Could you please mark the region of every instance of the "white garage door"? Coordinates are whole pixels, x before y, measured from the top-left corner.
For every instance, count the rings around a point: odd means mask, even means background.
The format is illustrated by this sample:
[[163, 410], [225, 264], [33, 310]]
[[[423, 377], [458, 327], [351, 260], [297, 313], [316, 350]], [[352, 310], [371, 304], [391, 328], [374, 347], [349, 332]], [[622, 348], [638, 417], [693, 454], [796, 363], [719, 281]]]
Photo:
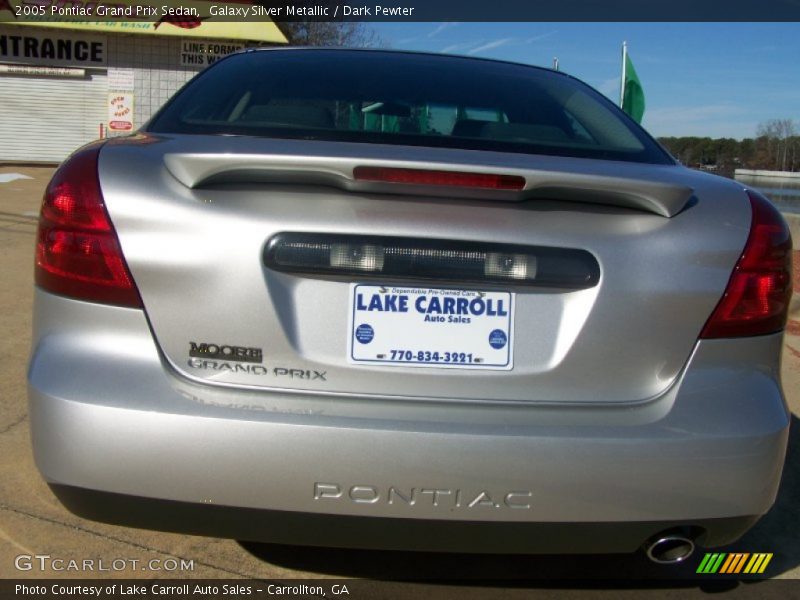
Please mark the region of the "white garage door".
[[72, 78], [21, 76], [0, 74], [0, 161], [60, 162], [76, 148], [99, 137], [99, 128], [101, 123], [105, 124], [107, 117], [106, 103], [108, 96], [107, 78], [105, 73], [88, 71], [85, 78]]

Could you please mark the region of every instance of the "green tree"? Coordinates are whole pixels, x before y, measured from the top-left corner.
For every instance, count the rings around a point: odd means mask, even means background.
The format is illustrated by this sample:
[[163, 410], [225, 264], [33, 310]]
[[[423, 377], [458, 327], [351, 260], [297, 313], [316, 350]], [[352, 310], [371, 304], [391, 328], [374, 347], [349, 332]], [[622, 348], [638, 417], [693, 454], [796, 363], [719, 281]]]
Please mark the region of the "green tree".
[[800, 136], [796, 135], [794, 123], [789, 119], [768, 121], [758, 127], [759, 137], [740, 140], [731, 138], [669, 137], [659, 138], [659, 142], [676, 158], [685, 165], [694, 168], [714, 169], [720, 174], [732, 176], [736, 168], [800, 171]]
[[374, 30], [364, 23], [358, 22], [322, 22], [311, 20], [277, 23], [288, 39], [290, 44], [296, 46], [361, 47], [380, 47], [387, 46], [385, 42]]
[[779, 170], [793, 170], [794, 158], [796, 154], [796, 128], [793, 119], [773, 119], [759, 124], [757, 131], [758, 138], [764, 138], [765, 152], [770, 169]]

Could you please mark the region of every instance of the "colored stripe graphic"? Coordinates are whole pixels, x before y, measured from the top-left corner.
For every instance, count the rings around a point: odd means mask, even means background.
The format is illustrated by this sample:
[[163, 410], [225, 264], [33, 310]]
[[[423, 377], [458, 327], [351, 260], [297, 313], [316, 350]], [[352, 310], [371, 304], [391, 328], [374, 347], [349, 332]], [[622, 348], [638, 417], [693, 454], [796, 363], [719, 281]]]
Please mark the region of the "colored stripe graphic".
[[707, 553], [696, 571], [697, 573], [712, 574], [716, 573], [727, 553]]
[[758, 553], [753, 555], [744, 572], [750, 574], [763, 574], [767, 566], [773, 557], [773, 553]]
[[739, 557], [735, 554], [728, 554], [726, 559], [723, 563], [720, 569], [719, 573], [726, 573], [731, 566]]
[[696, 573], [705, 573], [705, 569], [710, 559], [710, 554], [706, 553], [703, 559], [699, 565], [696, 571]]
[[696, 571], [696, 573], [705, 573], [706, 571], [707, 564], [708, 564], [710, 560], [711, 554], [707, 553], [706, 553], [703, 559], [699, 565]]
[[747, 574], [762, 574], [773, 557], [773, 553], [706, 553], [700, 564], [697, 568], [696, 573], [703, 574], [738, 574], [742, 573]]
[[749, 553], [731, 553], [723, 565], [719, 572], [725, 574], [736, 574], [740, 572], [743, 567], [746, 560], [750, 555]]

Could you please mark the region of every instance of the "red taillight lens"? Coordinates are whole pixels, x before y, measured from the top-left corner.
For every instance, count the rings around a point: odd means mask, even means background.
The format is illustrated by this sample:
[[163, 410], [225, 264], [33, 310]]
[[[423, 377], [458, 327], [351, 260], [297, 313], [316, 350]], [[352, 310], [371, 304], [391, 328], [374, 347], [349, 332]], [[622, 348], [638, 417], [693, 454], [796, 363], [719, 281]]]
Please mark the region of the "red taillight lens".
[[100, 145], [93, 145], [84, 148], [72, 155], [57, 171], [46, 189], [40, 215], [36, 255], [35, 276], [37, 285], [50, 292], [89, 301], [141, 308], [142, 303], [126, 264], [115, 231], [106, 211], [99, 184], [97, 166]]
[[720, 338], [762, 335], [781, 331], [785, 326], [792, 289], [791, 278], [791, 235], [785, 222], [775, 207], [765, 198], [756, 192], [748, 191], [752, 210], [752, 222], [747, 243], [730, 279], [723, 297], [703, 329], [701, 338]]
[[369, 181], [421, 185], [464, 187], [503, 190], [523, 190], [526, 180], [520, 176], [435, 170], [377, 167], [359, 166], [354, 169], [354, 178], [359, 181]]

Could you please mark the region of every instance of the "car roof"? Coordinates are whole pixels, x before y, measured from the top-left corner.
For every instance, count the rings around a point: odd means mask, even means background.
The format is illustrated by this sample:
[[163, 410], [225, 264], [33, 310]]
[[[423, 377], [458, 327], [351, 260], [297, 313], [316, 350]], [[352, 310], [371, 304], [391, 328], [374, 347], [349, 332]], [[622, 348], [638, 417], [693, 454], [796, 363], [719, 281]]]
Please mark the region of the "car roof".
[[437, 58], [464, 60], [484, 62], [524, 67], [571, 79], [588, 86], [583, 80], [570, 74], [547, 67], [509, 60], [450, 53], [441, 53], [419, 50], [384, 48], [336, 46], [259, 46], [242, 49], [228, 56], [258, 52], [319, 52], [324, 53], [351, 52], [398, 55], [427, 56]]

